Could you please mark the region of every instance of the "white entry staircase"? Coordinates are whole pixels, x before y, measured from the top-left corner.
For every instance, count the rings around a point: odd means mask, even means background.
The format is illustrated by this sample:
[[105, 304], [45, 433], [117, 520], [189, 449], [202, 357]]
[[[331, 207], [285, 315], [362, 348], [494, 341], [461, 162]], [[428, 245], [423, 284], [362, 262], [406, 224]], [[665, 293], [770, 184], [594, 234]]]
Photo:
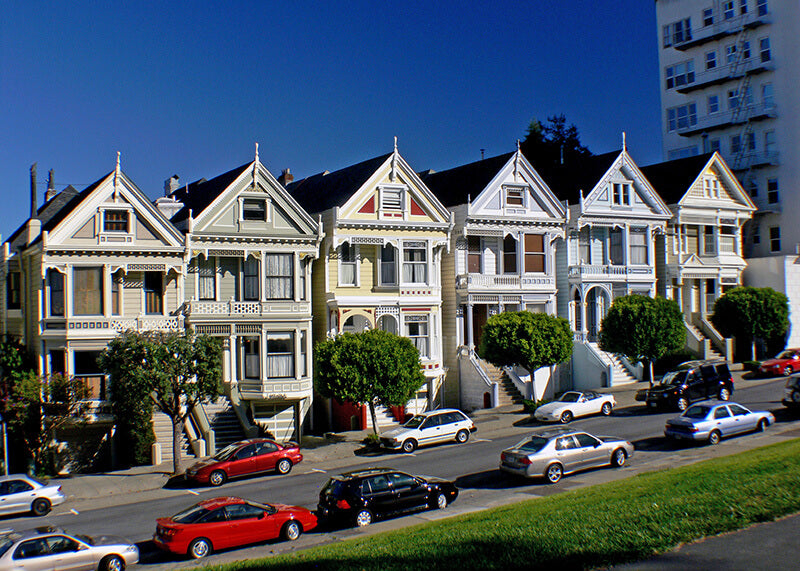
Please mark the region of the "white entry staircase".
[[596, 342], [589, 342], [588, 344], [606, 365], [611, 365], [613, 374], [613, 385], [617, 385], [630, 383], [634, 383], [639, 381], [624, 365], [618, 355], [601, 350]]
[[[701, 358], [712, 359], [717, 359], [724, 360], [724, 356], [715, 348], [713, 343], [709, 341], [707, 344], [708, 348], [708, 356], [701, 355]], [[684, 321], [685, 326], [696, 338], [702, 340], [704, 343], [708, 338], [700, 329], [687, 321]]]
[[212, 454], [218, 452], [228, 445], [247, 438], [236, 414], [227, 398], [221, 397], [214, 403], [207, 403], [203, 405], [211, 428], [214, 432], [215, 450], [208, 452]]
[[[156, 442], [160, 445], [161, 451], [161, 459], [162, 463], [173, 462], [173, 449], [172, 422], [169, 416], [159, 411], [154, 411], [152, 419]], [[190, 456], [194, 456], [184, 430], [181, 431], [180, 449], [182, 455]]]
[[[375, 408], [376, 420], [379, 430], [395, 428], [400, 424], [389, 409], [381, 405], [376, 405]], [[372, 420], [368, 406], [367, 409], [367, 427], [372, 429]]]

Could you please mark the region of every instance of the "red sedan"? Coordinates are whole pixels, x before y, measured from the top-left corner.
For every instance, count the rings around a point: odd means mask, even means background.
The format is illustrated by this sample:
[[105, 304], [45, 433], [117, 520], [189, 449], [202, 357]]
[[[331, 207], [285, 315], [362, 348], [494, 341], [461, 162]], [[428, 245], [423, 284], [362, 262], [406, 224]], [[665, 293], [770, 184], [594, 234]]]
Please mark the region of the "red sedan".
[[759, 372], [763, 375], [790, 375], [795, 372], [800, 372], [800, 349], [794, 348], [786, 349], [774, 358], [766, 360], [760, 364]]
[[287, 540], [295, 540], [304, 532], [317, 526], [317, 517], [306, 508], [277, 504], [262, 504], [235, 497], [220, 497], [203, 501], [169, 518], [157, 519], [157, 528], [153, 538], [155, 544], [163, 550], [197, 559], [204, 557], [213, 551], [236, 547], [261, 542], [281, 537]]
[[195, 463], [188, 468], [185, 474], [187, 479], [200, 483], [215, 486], [221, 485], [230, 478], [240, 477], [264, 472], [275, 471], [280, 474], [286, 474], [290, 472], [293, 465], [302, 461], [303, 457], [297, 443], [289, 443], [282, 445], [272, 440], [260, 438], [242, 441], [229, 445], [215, 455]]

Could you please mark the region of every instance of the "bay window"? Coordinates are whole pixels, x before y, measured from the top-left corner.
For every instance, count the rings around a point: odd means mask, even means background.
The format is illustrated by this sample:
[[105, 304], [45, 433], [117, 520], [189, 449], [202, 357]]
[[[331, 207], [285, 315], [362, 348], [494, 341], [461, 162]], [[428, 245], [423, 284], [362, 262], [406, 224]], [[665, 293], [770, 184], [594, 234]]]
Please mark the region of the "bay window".
[[507, 274], [513, 274], [517, 273], [517, 242], [510, 234], [503, 239], [503, 272]]
[[103, 268], [99, 267], [82, 267], [73, 269], [73, 315], [103, 315]]
[[163, 275], [159, 272], [145, 272], [144, 276], [145, 310], [145, 314], [163, 314]]
[[49, 299], [49, 316], [65, 316], [64, 309], [64, 275], [57, 270], [51, 269], [48, 273]]
[[257, 259], [250, 257], [244, 261], [243, 274], [243, 299], [246, 301], [259, 301], [259, 263]]
[[379, 285], [397, 285], [397, 259], [396, 250], [391, 244], [385, 244], [380, 248], [379, 269]]
[[6, 299], [7, 309], [21, 309], [21, 273], [13, 271], [7, 274], [7, 297]]
[[216, 271], [214, 258], [198, 258], [197, 263], [198, 269], [199, 291], [199, 300], [216, 300]]
[[260, 380], [260, 337], [244, 337], [239, 340], [241, 345], [244, 379]]
[[290, 378], [294, 377], [294, 341], [292, 332], [276, 332], [267, 334], [267, 377], [271, 379], [278, 378]]
[[293, 299], [294, 295], [293, 289], [294, 279], [294, 262], [292, 254], [268, 254], [265, 258], [265, 295], [266, 299]]
[[409, 242], [404, 244], [403, 259], [403, 282], [411, 284], [427, 284], [427, 255], [426, 244], [423, 242]]
[[525, 272], [529, 273], [533, 272], [537, 273], [541, 273], [545, 271], [545, 250], [544, 235], [540, 234], [526, 234], [524, 238], [525, 252]]
[[346, 242], [339, 247], [339, 285], [356, 285], [356, 269], [357, 265], [356, 246], [350, 244]]
[[646, 229], [642, 228], [640, 229], [631, 229], [629, 234], [630, 244], [630, 263], [640, 265], [648, 265], [648, 251], [647, 234]]
[[405, 317], [405, 321], [407, 336], [412, 341], [419, 352], [421, 358], [430, 357], [430, 348], [428, 326], [428, 316], [424, 315], [412, 315]]
[[481, 273], [481, 265], [482, 249], [481, 238], [477, 236], [467, 236], [467, 269], [468, 273]]

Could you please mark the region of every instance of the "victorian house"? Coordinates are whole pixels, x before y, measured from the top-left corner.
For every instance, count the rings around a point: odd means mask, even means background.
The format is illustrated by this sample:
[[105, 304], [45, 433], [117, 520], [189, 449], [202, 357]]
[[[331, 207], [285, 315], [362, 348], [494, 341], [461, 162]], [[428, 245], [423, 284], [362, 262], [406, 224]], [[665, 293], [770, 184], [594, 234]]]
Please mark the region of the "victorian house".
[[310, 410], [313, 396], [312, 363], [311, 264], [317, 256], [322, 236], [319, 226], [260, 162], [257, 147], [255, 160], [209, 180], [202, 179], [185, 186], [178, 185], [176, 176], [167, 181], [168, 196], [156, 201], [184, 236], [186, 273], [183, 310], [187, 326], [199, 333], [223, 338], [225, 399], [215, 405], [206, 405], [206, 415], [213, 431], [216, 449], [226, 444], [222, 420], [234, 413], [232, 435], [238, 422], [249, 436], [264, 432], [281, 441], [299, 439]]
[[[321, 214], [324, 234], [319, 260], [314, 263], [313, 287], [314, 339], [319, 340], [344, 332], [360, 332], [373, 327], [411, 338], [419, 351], [426, 383], [403, 411], [393, 411], [397, 420], [407, 412], [417, 412], [441, 403], [440, 387], [445, 373], [442, 343], [442, 289], [453, 285], [441, 282], [441, 260], [447, 249], [452, 225], [451, 215], [400, 155], [395, 145], [393, 152], [332, 172], [323, 172], [289, 185], [290, 192], [307, 211]], [[365, 407], [350, 403], [340, 404], [332, 402], [318, 413], [328, 417], [328, 424], [340, 429], [366, 427]], [[393, 420], [387, 410], [383, 412], [388, 423]]]
[[556, 244], [564, 239], [565, 208], [519, 150], [514, 152], [468, 164], [444, 171], [425, 173], [422, 178], [426, 184], [453, 214], [455, 225], [442, 265], [443, 329], [444, 362], [448, 369], [445, 393], [450, 404], [468, 409], [497, 405], [521, 395], [530, 398], [542, 398], [549, 388], [550, 370], [538, 372], [538, 382], [531, 385], [529, 372], [501, 371], [478, 357], [476, 350], [479, 345], [483, 328], [490, 316], [507, 311], [531, 311], [556, 315]]
[[572, 361], [572, 383], [575, 388], [603, 387], [633, 381], [642, 371], [618, 356], [607, 354], [599, 349], [597, 342], [602, 319], [615, 298], [632, 293], [654, 296], [656, 292], [656, 237], [664, 233], [671, 213], [623, 146], [623, 150], [591, 157], [576, 167], [554, 170], [548, 182], [558, 196], [569, 201], [566, 244], [557, 253], [558, 315], [568, 316], [575, 335], [575, 348]]
[[724, 338], [716, 331], [708, 319], [718, 297], [742, 283], [742, 272], [746, 266], [742, 246], [742, 230], [744, 223], [752, 217], [756, 207], [720, 154], [714, 153], [669, 161], [642, 168], [642, 171], [668, 205], [672, 213], [667, 232], [659, 238], [656, 244], [656, 269], [658, 280], [657, 294], [677, 301], [683, 311], [687, 328], [687, 347], [706, 358], [717, 354], [732, 360], [732, 341]]

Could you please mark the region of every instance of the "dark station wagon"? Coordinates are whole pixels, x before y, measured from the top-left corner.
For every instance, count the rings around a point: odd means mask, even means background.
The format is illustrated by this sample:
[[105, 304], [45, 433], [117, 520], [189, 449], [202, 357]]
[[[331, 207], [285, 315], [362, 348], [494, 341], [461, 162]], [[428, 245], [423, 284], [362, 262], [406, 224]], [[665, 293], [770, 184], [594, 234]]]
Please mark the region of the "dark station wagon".
[[680, 364], [676, 369], [665, 374], [659, 383], [650, 388], [638, 391], [635, 397], [637, 401], [644, 401], [650, 408], [670, 408], [682, 411], [686, 409], [690, 403], [701, 400], [716, 398], [723, 401], [729, 400], [734, 389], [732, 376], [726, 362], [722, 361], [690, 361]]

